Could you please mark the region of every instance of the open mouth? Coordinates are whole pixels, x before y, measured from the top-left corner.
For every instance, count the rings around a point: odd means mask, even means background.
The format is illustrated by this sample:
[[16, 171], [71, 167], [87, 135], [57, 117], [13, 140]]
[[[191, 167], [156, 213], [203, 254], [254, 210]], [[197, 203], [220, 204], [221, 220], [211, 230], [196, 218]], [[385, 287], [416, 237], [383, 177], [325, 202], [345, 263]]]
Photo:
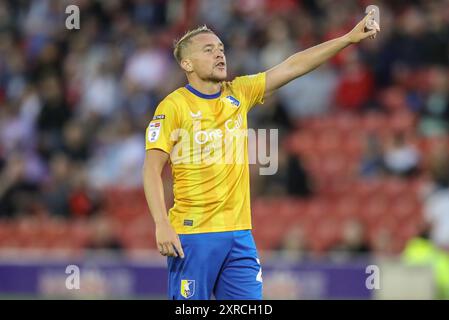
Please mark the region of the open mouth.
[[225, 63], [223, 62], [218, 62], [215, 66], [219, 68], [224, 68], [225, 67]]

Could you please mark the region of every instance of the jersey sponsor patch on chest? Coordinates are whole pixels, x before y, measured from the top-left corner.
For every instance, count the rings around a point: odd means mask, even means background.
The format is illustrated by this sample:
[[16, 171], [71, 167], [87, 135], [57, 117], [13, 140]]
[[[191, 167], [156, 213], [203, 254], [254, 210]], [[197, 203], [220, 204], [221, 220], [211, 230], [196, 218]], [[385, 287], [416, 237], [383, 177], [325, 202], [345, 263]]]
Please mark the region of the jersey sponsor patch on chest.
[[162, 126], [162, 123], [159, 121], [154, 121], [150, 123], [148, 133], [148, 137], [149, 142], [156, 142], [158, 139], [160, 134], [160, 130]]

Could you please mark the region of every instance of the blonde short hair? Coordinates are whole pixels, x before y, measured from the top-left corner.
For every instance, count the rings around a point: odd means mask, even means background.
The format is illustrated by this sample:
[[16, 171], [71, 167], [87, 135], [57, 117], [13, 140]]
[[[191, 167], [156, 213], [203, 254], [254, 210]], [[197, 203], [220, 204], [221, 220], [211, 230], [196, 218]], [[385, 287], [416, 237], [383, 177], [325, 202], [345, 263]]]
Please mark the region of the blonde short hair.
[[179, 40], [175, 40], [174, 43], [174, 49], [173, 54], [178, 63], [180, 63], [182, 59], [183, 55], [183, 52], [190, 42], [190, 39], [195, 36], [199, 34], [206, 33], [210, 33], [215, 34], [214, 32], [205, 25], [204, 25], [192, 30], [190, 30], [183, 35]]

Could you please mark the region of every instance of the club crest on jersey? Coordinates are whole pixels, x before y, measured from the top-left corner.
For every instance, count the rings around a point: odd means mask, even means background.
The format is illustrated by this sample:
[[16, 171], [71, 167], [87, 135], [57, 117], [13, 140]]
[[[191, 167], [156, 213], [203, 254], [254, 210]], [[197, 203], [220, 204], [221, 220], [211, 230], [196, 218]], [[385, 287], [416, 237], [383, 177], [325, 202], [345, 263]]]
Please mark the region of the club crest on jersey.
[[187, 299], [188, 299], [194, 295], [195, 291], [195, 280], [181, 280], [181, 285], [180, 292], [183, 297]]
[[225, 97], [225, 100], [230, 103], [232, 107], [237, 108], [240, 106], [240, 101], [238, 100], [234, 97], [230, 95]]

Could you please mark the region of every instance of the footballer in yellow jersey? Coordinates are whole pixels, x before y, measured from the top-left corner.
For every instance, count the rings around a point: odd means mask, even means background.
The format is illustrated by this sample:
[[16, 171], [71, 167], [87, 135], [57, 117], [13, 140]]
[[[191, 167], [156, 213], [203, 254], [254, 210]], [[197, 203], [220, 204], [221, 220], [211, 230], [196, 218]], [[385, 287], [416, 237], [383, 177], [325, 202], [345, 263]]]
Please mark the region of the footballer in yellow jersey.
[[[172, 92], [159, 104], [146, 132], [146, 154], [143, 172], [143, 181], [146, 198], [156, 226], [156, 243], [161, 254], [168, 257], [168, 299], [210, 299], [213, 294], [216, 299], [262, 299], [262, 273], [259, 258], [251, 231], [251, 221], [247, 143], [247, 114], [254, 105], [263, 103], [265, 97], [290, 81], [316, 68], [347, 46], [373, 36], [380, 30], [375, 21], [373, 30], [365, 31], [365, 27], [374, 17], [371, 11], [353, 30], [343, 36], [295, 54], [270, 70], [253, 75], [239, 77], [227, 82], [226, 60], [223, 44], [213, 31], [204, 26], [188, 32], [175, 44], [174, 55], [189, 81], [187, 85]], [[167, 162], [171, 163], [174, 185], [174, 205], [168, 213], [165, 204], [161, 172]]]
[[[231, 82], [224, 82], [220, 91], [210, 95], [203, 94], [188, 85], [173, 92], [160, 103], [147, 129], [146, 149], [159, 149], [171, 155], [171, 163], [174, 180], [174, 207], [169, 210], [170, 222], [178, 234], [184, 234], [244, 230], [251, 229], [251, 219], [249, 189], [249, 176], [247, 148], [247, 137], [240, 134], [247, 129], [247, 112], [257, 103], [262, 103], [265, 87], [265, 72], [252, 76], [239, 77]], [[225, 148], [233, 143], [232, 149]], [[239, 136], [235, 137], [233, 132], [238, 132]], [[231, 159], [226, 164], [226, 156]], [[230, 155], [224, 154], [232, 151]], [[242, 159], [239, 164], [238, 157]]]

